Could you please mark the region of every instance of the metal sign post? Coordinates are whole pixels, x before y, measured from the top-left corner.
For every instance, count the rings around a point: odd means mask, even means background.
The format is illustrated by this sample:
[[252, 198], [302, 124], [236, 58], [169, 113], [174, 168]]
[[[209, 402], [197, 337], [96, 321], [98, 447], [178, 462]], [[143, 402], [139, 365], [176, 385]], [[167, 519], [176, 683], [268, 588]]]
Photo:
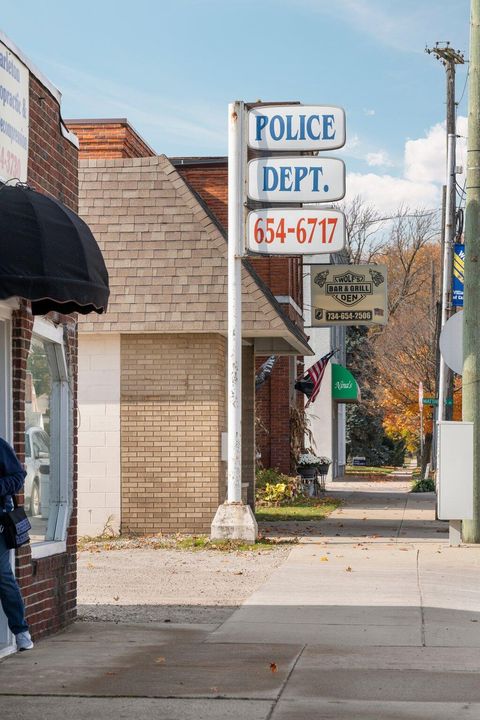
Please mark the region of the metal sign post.
[[241, 434], [242, 396], [242, 338], [241, 327], [242, 317], [241, 262], [244, 220], [244, 157], [245, 152], [244, 133], [244, 106], [243, 101], [229, 104], [228, 167], [228, 350], [227, 369], [228, 387], [228, 502], [241, 502], [241, 459], [242, 439]]
[[241, 279], [242, 257], [244, 253], [246, 144], [245, 135], [245, 110], [243, 101], [229, 103], [228, 148], [228, 313], [227, 370], [228, 427], [227, 446], [227, 501], [219, 506], [211, 527], [211, 539], [239, 539], [249, 542], [255, 542], [258, 532], [256, 520], [249, 505], [244, 505], [242, 501], [242, 287]]

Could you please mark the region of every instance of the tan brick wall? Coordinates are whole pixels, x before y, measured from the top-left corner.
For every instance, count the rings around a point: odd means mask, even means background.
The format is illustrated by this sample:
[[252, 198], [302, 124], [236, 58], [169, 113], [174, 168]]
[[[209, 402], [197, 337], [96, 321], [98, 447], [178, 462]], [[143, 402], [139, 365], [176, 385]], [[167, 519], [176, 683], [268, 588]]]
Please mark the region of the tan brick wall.
[[225, 338], [217, 334], [128, 334], [121, 337], [121, 454], [122, 476], [122, 530], [144, 533], [185, 531], [208, 532], [215, 512], [225, 493], [225, 464], [220, 459], [220, 433], [226, 429], [225, 404]]

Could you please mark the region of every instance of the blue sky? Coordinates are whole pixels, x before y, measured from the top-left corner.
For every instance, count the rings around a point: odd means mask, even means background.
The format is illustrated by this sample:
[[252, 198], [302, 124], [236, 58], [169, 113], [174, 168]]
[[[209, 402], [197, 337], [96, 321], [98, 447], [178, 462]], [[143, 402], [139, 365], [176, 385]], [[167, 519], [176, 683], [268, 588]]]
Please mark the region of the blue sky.
[[[438, 199], [438, 187], [441, 182], [443, 141], [440, 124], [444, 119], [444, 70], [440, 63], [424, 52], [425, 45], [447, 40], [468, 56], [469, 24], [469, 0], [253, 0], [138, 0], [126, 3], [121, 0], [86, 0], [71, 6], [57, 0], [20, 0], [2, 6], [0, 27], [63, 92], [63, 117], [126, 117], [157, 152], [172, 155], [224, 154], [226, 150], [226, 107], [231, 99], [295, 100], [344, 106], [347, 114], [347, 145], [343, 153], [354, 191], [365, 189], [367, 197], [385, 194], [380, 204], [396, 193], [407, 202], [434, 205]], [[461, 96], [466, 76], [466, 65], [457, 72], [457, 98]], [[466, 91], [458, 111], [460, 116], [466, 115]]]

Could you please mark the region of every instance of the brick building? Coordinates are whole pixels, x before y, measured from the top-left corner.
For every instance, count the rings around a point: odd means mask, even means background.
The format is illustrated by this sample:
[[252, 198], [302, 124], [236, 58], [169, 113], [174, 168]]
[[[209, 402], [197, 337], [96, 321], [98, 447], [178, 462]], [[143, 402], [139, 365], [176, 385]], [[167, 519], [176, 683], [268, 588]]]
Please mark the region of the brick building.
[[[288, 474], [292, 471], [291, 438], [294, 427], [292, 413], [303, 406], [303, 397], [294, 390], [294, 382], [303, 369], [303, 356], [291, 356], [278, 358], [270, 379], [258, 391], [256, 398], [257, 428], [257, 447], [262, 465], [267, 468], [274, 467]], [[302, 271], [303, 265], [301, 257], [251, 257], [249, 262], [273, 294], [284, 312], [299, 329], [303, 329], [303, 286]], [[171, 158], [175, 167], [208, 206], [224, 229], [228, 227], [228, 163], [226, 157], [190, 158]], [[256, 359], [256, 370], [268, 358], [260, 355]]]
[[[226, 429], [225, 393], [226, 303], [226, 239], [224, 227], [194, 186], [165, 156], [128, 157], [126, 148], [117, 148], [117, 159], [80, 161], [80, 212], [93, 229], [103, 251], [110, 273], [112, 293], [108, 318], [82, 321], [80, 335], [80, 404], [83, 424], [80, 430], [80, 532], [91, 535], [102, 530], [108, 521], [113, 528], [141, 532], [188, 530], [208, 532], [218, 504], [223, 501], [226, 488], [226, 468], [221, 452], [221, 438]], [[288, 316], [250, 262], [243, 263], [244, 406], [244, 487], [247, 500], [253, 502], [255, 447], [254, 414], [254, 356], [275, 353], [288, 356], [311, 354], [304, 333]], [[76, 120], [67, 122], [80, 138], [102, 124]], [[106, 152], [112, 146], [100, 136], [96, 152]], [[104, 121], [104, 125], [118, 124], [127, 121]]]
[[[60, 113], [60, 93], [4, 34], [0, 32], [0, 84], [9, 101], [0, 108], [0, 242], [5, 243], [0, 259], [0, 415], [0, 433], [15, 449], [27, 472], [24, 496], [25, 506], [31, 515], [31, 543], [11, 555], [25, 601], [27, 616], [34, 638], [59, 630], [76, 617], [76, 550], [77, 528], [76, 499], [77, 464], [77, 344], [76, 315], [61, 314], [68, 298], [76, 308], [75, 297], [61, 297], [49, 273], [55, 263], [50, 264], [48, 239], [53, 236], [46, 231], [45, 246], [28, 235], [30, 226], [25, 215], [10, 214], [11, 200], [38, 199], [63, 213], [62, 207], [44, 198], [44, 193], [56, 198], [75, 213], [78, 208], [78, 140], [63, 124]], [[15, 650], [14, 641], [0, 607], [0, 656]], [[32, 190], [12, 186], [17, 178], [27, 183]], [[18, 273], [5, 261], [7, 249]], [[13, 283], [19, 289], [13, 293], [7, 288]], [[49, 228], [46, 218], [40, 214], [39, 219]], [[24, 250], [27, 246], [34, 249], [35, 255]]]

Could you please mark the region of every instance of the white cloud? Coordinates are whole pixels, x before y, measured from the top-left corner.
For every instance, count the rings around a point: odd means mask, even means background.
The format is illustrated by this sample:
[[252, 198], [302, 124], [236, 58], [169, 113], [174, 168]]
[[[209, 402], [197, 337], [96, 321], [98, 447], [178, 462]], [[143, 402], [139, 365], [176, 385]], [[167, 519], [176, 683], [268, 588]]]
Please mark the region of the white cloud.
[[381, 175], [373, 173], [362, 174], [358, 173], [348, 173], [347, 178], [347, 200], [360, 195], [367, 203], [376, 207], [380, 212], [387, 213], [394, 211], [401, 205], [407, 205], [412, 208], [431, 208], [438, 207], [440, 192], [439, 187], [432, 183], [413, 182], [404, 178], [400, 178], [385, 174]]
[[[446, 183], [446, 146], [445, 123], [438, 123], [429, 129], [424, 137], [406, 140], [405, 146], [403, 174], [399, 177], [387, 173], [363, 172], [347, 173], [347, 201], [359, 195], [382, 212], [393, 212], [402, 204], [414, 208], [438, 208], [441, 203], [441, 186]], [[457, 123], [457, 164], [465, 168], [466, 156], [467, 117], [459, 117]], [[367, 154], [366, 159], [370, 166], [387, 166], [389, 158], [385, 150]], [[461, 184], [464, 176], [458, 176], [458, 180]]]
[[[428, 132], [426, 137], [407, 141], [405, 147], [405, 174], [406, 178], [415, 182], [433, 182], [442, 184], [446, 183], [446, 132], [445, 122], [434, 125]], [[467, 117], [459, 117], [457, 123], [457, 134], [461, 136], [457, 140], [457, 165], [465, 163], [466, 147]]]
[[364, 115], [369, 116], [374, 116], [376, 113], [377, 112], [373, 109], [369, 109], [365, 108], [363, 109]]
[[366, 155], [366, 160], [368, 165], [373, 167], [378, 166], [392, 166], [393, 164], [389, 157], [388, 152], [381, 150], [377, 152], [371, 152]]

